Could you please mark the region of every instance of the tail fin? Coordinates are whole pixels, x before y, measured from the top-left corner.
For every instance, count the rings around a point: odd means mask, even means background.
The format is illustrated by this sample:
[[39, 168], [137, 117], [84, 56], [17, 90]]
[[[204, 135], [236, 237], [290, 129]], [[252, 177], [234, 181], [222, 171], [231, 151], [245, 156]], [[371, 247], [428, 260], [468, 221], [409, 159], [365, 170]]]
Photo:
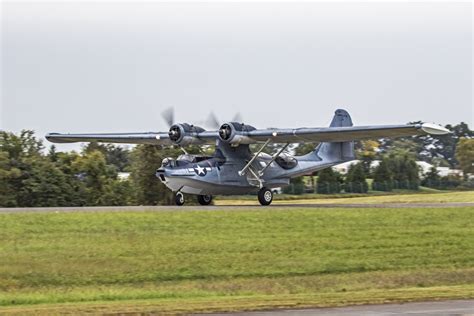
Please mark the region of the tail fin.
[[[344, 161], [351, 160], [355, 159], [354, 146], [354, 141], [348, 142], [324, 142], [319, 144], [316, 148], [314, 152], [321, 158], [325, 160], [338, 161]], [[335, 114], [331, 122], [330, 127], [348, 127], [353, 125], [352, 120], [348, 112], [342, 109], [335, 110]]]

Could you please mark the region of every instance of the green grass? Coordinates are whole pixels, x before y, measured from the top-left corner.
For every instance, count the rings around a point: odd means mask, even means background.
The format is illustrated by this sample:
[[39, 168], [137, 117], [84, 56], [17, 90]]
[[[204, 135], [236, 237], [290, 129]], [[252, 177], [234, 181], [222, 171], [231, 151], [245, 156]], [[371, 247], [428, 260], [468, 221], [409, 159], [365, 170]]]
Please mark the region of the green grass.
[[375, 209], [264, 209], [257, 211], [128, 212], [112, 213], [17, 213], [0, 215], [0, 313], [51, 313], [59, 311], [81, 312], [142, 311], [182, 312], [340, 305], [412, 300], [474, 297], [474, 207], [459, 208]]

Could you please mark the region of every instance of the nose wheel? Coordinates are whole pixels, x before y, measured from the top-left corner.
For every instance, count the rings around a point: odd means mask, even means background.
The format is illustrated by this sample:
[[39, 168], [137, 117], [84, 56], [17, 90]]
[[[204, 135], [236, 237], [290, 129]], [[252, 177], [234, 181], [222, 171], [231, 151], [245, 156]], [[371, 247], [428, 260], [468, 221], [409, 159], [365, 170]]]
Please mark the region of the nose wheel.
[[209, 205], [212, 201], [212, 195], [198, 195], [198, 197], [197, 198], [200, 205]]
[[264, 187], [260, 189], [258, 193], [258, 199], [261, 205], [270, 205], [272, 202], [273, 198], [273, 194], [271, 190], [265, 187]]
[[185, 201], [184, 194], [180, 192], [177, 192], [175, 197], [175, 201], [176, 205], [180, 206], [184, 205]]

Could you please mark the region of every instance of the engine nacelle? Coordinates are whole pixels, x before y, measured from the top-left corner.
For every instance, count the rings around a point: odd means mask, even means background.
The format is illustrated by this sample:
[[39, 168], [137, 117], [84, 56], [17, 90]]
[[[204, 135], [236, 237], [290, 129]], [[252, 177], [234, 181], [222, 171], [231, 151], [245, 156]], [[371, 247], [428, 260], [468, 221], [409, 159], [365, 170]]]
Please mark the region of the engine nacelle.
[[197, 137], [198, 133], [206, 131], [203, 128], [185, 123], [180, 124], [175, 124], [170, 127], [168, 134], [171, 141], [176, 144], [183, 146], [189, 145], [195, 143], [200, 143]]
[[254, 142], [247, 136], [249, 132], [255, 130], [256, 128], [252, 126], [236, 122], [230, 122], [228, 123], [224, 123], [219, 129], [219, 136], [220, 140], [235, 146], [242, 144], [249, 144]]

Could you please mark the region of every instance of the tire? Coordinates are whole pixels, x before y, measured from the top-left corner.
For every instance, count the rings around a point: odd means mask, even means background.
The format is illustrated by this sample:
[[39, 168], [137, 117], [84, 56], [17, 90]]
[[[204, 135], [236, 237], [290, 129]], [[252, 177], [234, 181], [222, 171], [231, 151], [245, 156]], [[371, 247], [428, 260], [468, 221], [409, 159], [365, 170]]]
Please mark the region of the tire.
[[177, 192], [175, 197], [175, 201], [176, 205], [180, 206], [184, 205], [185, 201], [183, 193], [179, 192]]
[[212, 195], [198, 195], [198, 197], [197, 198], [200, 205], [210, 205], [210, 204], [212, 201]]
[[272, 191], [267, 188], [263, 187], [265, 188], [260, 189], [258, 193], [258, 199], [261, 205], [270, 205], [273, 199], [273, 195]]

